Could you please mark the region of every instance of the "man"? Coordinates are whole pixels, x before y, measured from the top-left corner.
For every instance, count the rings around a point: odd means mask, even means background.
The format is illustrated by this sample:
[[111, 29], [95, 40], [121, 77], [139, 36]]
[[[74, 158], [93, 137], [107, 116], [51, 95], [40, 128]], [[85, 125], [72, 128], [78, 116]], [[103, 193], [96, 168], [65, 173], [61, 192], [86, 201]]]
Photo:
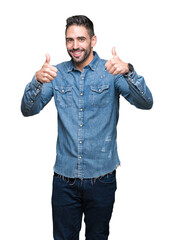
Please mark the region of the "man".
[[24, 95], [22, 100], [21, 109], [24, 116], [30, 116], [39, 113], [54, 95], [55, 104], [58, 112], [58, 128], [57, 151], [56, 162], [54, 168], [52, 203], [53, 217], [53, 232], [55, 240], [78, 240], [81, 227], [82, 214], [84, 213], [84, 219], [86, 226], [86, 239], [91, 240], [104, 240], [108, 239], [109, 231], [109, 224], [111, 217], [115, 198], [116, 184], [116, 169], [120, 162], [117, 153], [116, 130], [119, 114], [119, 98], [120, 94], [124, 97], [132, 104], [141, 109], [150, 109], [153, 103], [152, 96], [142, 76], [137, 75], [132, 65], [124, 62], [118, 57], [114, 47], [112, 53], [113, 57], [108, 61], [100, 59], [97, 53], [92, 50], [96, 44], [97, 39], [94, 33], [93, 23], [85, 16], [72, 16], [67, 19], [66, 32], [66, 45], [71, 61], [61, 63], [54, 67], [50, 65], [50, 57], [47, 53], [46, 60], [41, 69], [37, 71], [33, 79], [26, 87]]

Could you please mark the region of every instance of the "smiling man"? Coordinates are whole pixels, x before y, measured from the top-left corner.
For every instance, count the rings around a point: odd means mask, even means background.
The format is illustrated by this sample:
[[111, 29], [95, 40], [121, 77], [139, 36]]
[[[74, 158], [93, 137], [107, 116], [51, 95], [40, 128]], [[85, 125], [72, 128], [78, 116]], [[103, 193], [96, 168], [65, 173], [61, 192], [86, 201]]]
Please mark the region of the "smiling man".
[[89, 64], [93, 59], [94, 55], [92, 50], [96, 43], [96, 37], [93, 32], [89, 29], [88, 31], [85, 26], [71, 25], [73, 26], [70, 25], [66, 31], [66, 42], [67, 50], [70, 56], [73, 60], [74, 61], [74, 65], [81, 71], [82, 71], [84, 66]]
[[118, 56], [113, 46], [112, 51], [112, 58], [108, 61], [101, 59], [93, 49], [96, 44], [97, 40], [95, 35], [92, 21], [85, 16], [79, 16], [68, 17], [65, 34], [67, 51], [72, 59], [67, 62], [63, 62], [55, 66], [50, 66], [50, 57], [47, 53], [46, 60], [41, 69], [37, 71], [33, 79], [26, 87], [22, 101], [21, 109], [24, 116], [31, 116], [39, 113], [50, 100], [54, 96], [55, 103], [58, 114], [58, 136], [56, 149], [57, 153], [54, 169], [52, 201], [53, 221], [53, 230], [54, 240], [78, 240], [83, 213], [86, 226], [86, 231], [85, 235], [87, 240], [104, 240], [108, 239], [109, 233], [109, 224], [112, 214], [115, 197], [115, 192], [117, 187], [116, 178], [116, 169], [120, 163], [117, 151], [117, 125], [119, 114], [119, 96], [121, 95], [132, 104], [141, 109], [151, 109], [153, 102], [151, 93], [147, 86], [143, 77], [137, 74], [131, 64], [123, 62]]

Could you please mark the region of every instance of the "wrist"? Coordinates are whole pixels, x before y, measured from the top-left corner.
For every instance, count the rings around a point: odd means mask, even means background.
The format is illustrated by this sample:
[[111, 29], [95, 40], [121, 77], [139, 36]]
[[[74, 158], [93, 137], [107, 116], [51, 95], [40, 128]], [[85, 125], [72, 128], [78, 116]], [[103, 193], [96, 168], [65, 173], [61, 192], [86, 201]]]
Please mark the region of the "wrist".
[[133, 72], [134, 72], [134, 68], [132, 64], [128, 63], [127, 64], [126, 71], [128, 71], [123, 74], [125, 77], [132, 76]]
[[127, 63], [125, 63], [125, 70], [124, 74], [130, 73], [129, 72], [129, 64]]
[[41, 83], [43, 82], [39, 81], [37, 74], [37, 73], [36, 71], [35, 78], [37, 82]]

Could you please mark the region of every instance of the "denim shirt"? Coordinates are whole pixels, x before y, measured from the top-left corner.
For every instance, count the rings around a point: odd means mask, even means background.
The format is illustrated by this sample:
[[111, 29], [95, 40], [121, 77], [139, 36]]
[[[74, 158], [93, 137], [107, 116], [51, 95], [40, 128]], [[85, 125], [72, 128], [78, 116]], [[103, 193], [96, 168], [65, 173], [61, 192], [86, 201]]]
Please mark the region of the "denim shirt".
[[120, 163], [117, 151], [117, 130], [116, 128], [119, 116], [119, 100], [120, 94], [132, 104], [141, 109], [151, 109], [153, 102], [151, 93], [147, 86], [143, 77], [138, 75], [135, 71], [131, 74], [114, 76], [107, 71], [105, 67], [106, 60], [101, 60], [95, 51], [93, 61], [89, 65], [85, 66], [82, 72], [76, 69], [72, 61], [64, 62], [56, 66], [58, 70], [56, 78], [50, 83], [41, 84], [34, 78], [26, 87], [22, 101], [21, 110], [24, 116], [30, 116], [39, 113], [50, 100], [54, 96], [55, 105], [58, 112], [58, 135], [56, 149], [56, 161], [54, 167], [55, 172], [63, 176], [73, 178], [95, 178], [106, 174], [114, 170]]

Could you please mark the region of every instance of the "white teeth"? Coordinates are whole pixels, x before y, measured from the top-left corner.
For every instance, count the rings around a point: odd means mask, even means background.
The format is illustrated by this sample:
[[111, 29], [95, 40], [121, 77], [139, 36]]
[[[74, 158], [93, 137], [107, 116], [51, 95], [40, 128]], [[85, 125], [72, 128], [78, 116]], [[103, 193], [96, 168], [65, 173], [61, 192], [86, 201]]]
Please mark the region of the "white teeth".
[[73, 55], [76, 56], [80, 55], [82, 53], [80, 52], [73, 52]]

